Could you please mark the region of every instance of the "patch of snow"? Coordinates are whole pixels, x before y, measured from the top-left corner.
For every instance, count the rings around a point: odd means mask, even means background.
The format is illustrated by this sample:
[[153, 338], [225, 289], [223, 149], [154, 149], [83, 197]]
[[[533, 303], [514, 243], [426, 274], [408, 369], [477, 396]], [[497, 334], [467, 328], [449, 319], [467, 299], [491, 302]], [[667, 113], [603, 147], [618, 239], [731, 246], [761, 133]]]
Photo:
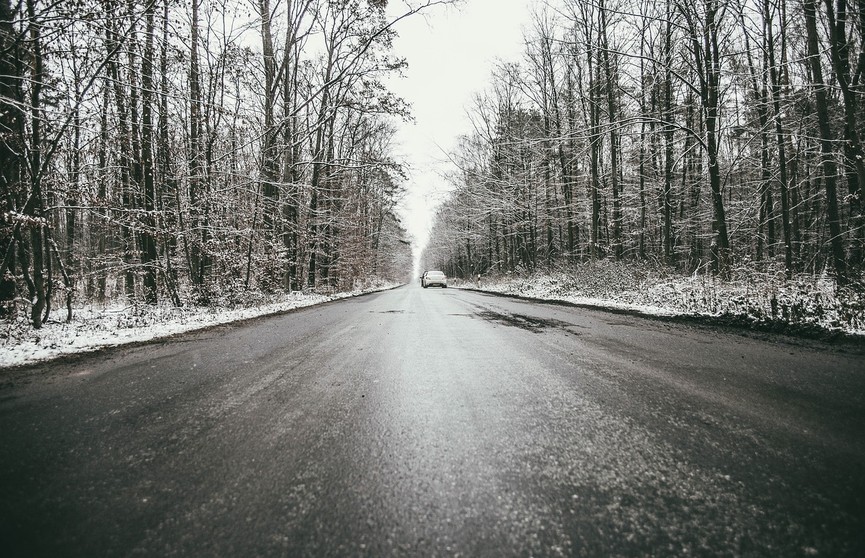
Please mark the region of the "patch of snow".
[[148, 341], [213, 326], [287, 311], [366, 293], [390, 289], [399, 285], [388, 283], [368, 289], [324, 295], [298, 292], [283, 295], [256, 306], [233, 308], [193, 307], [174, 307], [166, 304], [154, 306], [113, 304], [106, 306], [91, 305], [75, 309], [71, 323], [59, 320], [65, 319], [65, 308], [54, 310], [51, 319], [38, 330], [32, 329], [23, 317], [11, 322], [0, 322], [6, 331], [0, 331], [0, 369], [50, 360], [66, 355], [131, 343]]

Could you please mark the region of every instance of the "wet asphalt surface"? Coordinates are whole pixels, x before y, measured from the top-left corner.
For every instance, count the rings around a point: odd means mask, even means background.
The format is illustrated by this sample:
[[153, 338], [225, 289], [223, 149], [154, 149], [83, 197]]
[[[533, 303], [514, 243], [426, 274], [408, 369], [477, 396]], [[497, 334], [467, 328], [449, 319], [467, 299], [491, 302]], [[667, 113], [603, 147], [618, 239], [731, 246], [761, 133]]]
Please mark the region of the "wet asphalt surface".
[[131, 348], [0, 374], [0, 551], [8, 556], [865, 556], [865, 354], [829, 345], [694, 326], [456, 290], [426, 289], [415, 285]]

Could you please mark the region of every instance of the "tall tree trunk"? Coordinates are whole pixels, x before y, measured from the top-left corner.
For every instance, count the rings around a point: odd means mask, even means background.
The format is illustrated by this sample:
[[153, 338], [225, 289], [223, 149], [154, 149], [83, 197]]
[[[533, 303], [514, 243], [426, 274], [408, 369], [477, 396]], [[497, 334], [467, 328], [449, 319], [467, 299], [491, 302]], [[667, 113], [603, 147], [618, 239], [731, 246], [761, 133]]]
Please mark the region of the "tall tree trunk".
[[189, 178], [189, 207], [190, 215], [189, 230], [183, 236], [187, 254], [189, 273], [192, 284], [199, 288], [203, 286], [207, 264], [205, 250], [207, 239], [207, 232], [204, 223], [204, 214], [205, 194], [203, 190], [203, 175], [204, 171], [202, 141], [203, 99], [201, 89], [201, 79], [199, 65], [199, 8], [202, 0], [192, 0], [191, 5], [189, 87], [190, 92], [189, 107], [189, 152], [188, 156]]
[[863, 218], [863, 205], [862, 194], [865, 190], [865, 149], [863, 149], [859, 119], [859, 95], [856, 90], [856, 84], [849, 59], [851, 44], [847, 36], [847, 0], [837, 0], [834, 8], [832, 0], [824, 0], [829, 31], [829, 50], [834, 69], [835, 80], [841, 91], [844, 111], [844, 157], [850, 203], [851, 223], [854, 238], [848, 263], [858, 268], [862, 266], [865, 253], [865, 218]]
[[[312, 288], [316, 286], [321, 264], [319, 257], [323, 248], [323, 220], [321, 215], [327, 202], [323, 195], [324, 185], [328, 179], [328, 173], [326, 161], [327, 123], [332, 119], [328, 115], [330, 104], [330, 89], [327, 85], [321, 93], [321, 103], [315, 123], [316, 128], [313, 152], [312, 173], [310, 186], [311, 194], [309, 209], [308, 231], [309, 253], [307, 280], [308, 286]], [[333, 68], [333, 59], [328, 59], [323, 81], [326, 85], [331, 81]]]
[[[778, 153], [779, 176], [782, 228], [784, 244], [785, 262], [785, 268], [788, 278], [792, 277], [794, 266], [792, 244], [792, 234], [790, 220], [790, 204], [788, 188], [789, 180], [787, 167], [786, 138], [782, 121], [780, 71], [776, 63], [775, 44], [773, 29], [773, 18], [770, 11], [769, 0], [764, 0], [763, 4], [766, 47], [769, 61], [769, 75], [771, 86], [773, 111]], [[786, 25], [782, 18], [781, 26]]]
[[646, 143], [648, 139], [647, 130], [647, 121], [650, 117], [647, 107], [646, 98], [646, 87], [647, 81], [644, 44], [641, 40], [640, 47], [640, 111], [641, 117], [639, 143], [638, 178], [639, 184], [639, 227], [637, 253], [640, 260], [645, 260], [647, 255], [645, 242], [647, 222], [646, 177], [646, 166], [647, 150]]
[[842, 236], [842, 230], [836, 189], [837, 173], [833, 149], [833, 136], [830, 123], [828, 94], [822, 71], [821, 52], [817, 28], [816, 5], [815, 0], [803, 0], [807, 41], [807, 54], [814, 90], [819, 129], [823, 171], [823, 179], [826, 195], [831, 254], [838, 282], [843, 284], [847, 282], [847, 269]]
[[[81, 136], [82, 122], [80, 106], [82, 101], [81, 82], [82, 78], [77, 59], [71, 61], [74, 84], [74, 92], [72, 113], [72, 146], [70, 176], [70, 182], [68, 186], [64, 211], [65, 215], [65, 252], [68, 269], [75, 269], [75, 263], [77, 259], [75, 242], [77, 222], [76, 222], [78, 199], [80, 194], [82, 161], [81, 148]], [[58, 250], [58, 258], [62, 257]]]
[[283, 240], [286, 256], [286, 264], [284, 272], [284, 289], [291, 291], [300, 290], [300, 268], [298, 264], [301, 257], [300, 234], [300, 195], [298, 166], [302, 158], [298, 127], [299, 118], [296, 112], [298, 107], [300, 58], [303, 36], [302, 24], [312, 8], [312, 0], [289, 1], [286, 12], [286, 36], [282, 66], [283, 100], [283, 133], [284, 155], [282, 179], [287, 185], [287, 194], [283, 206], [284, 225]]
[[[682, 5], [682, 13], [688, 20], [688, 25], [692, 31], [691, 45], [695, 68], [699, 79], [699, 90], [704, 115], [705, 147], [713, 211], [712, 232], [712, 260], [714, 270], [723, 275], [729, 271], [729, 240], [725, 207], [723, 195], [719, 156], [720, 148], [720, 97], [721, 53], [718, 39], [718, 25], [727, 5], [720, 5], [718, 0], [703, 0], [704, 13], [702, 22], [697, 20], [696, 12], [688, 5]], [[697, 31], [702, 27], [702, 37], [698, 36]]]
[[662, 198], [662, 215], [663, 223], [662, 228], [664, 259], [671, 266], [675, 261], [675, 256], [673, 248], [673, 210], [672, 193], [674, 158], [673, 160], [674, 141], [673, 82], [673, 15], [670, 0], [666, 2], [666, 18], [664, 34], [664, 72], [663, 115], [664, 155], [664, 180]]
[[13, 313], [16, 294], [15, 274], [17, 243], [15, 230], [20, 226], [9, 217], [20, 208], [21, 171], [24, 166], [22, 159], [24, 137], [22, 111], [15, 109], [15, 105], [23, 105], [21, 86], [23, 76], [21, 46], [13, 25], [14, 13], [10, 0], [0, 0], [0, 132], [0, 200], [0, 255], [2, 262], [0, 269], [0, 317]]
[[177, 273], [171, 260], [177, 247], [176, 232], [185, 230], [183, 215], [181, 206], [173, 201], [178, 199], [178, 184], [172, 168], [169, 123], [170, 116], [168, 109], [169, 87], [168, 65], [169, 43], [169, 1], [163, 1], [160, 58], [160, 82], [157, 161], [158, 161], [160, 192], [155, 201], [158, 209], [161, 213], [157, 222], [159, 227], [171, 233], [164, 235], [163, 246], [165, 261], [165, 285], [175, 307], [180, 307], [182, 303], [177, 286]]
[[[753, 60], [748, 29], [746, 25], [744, 15], [740, 14], [746, 49], [749, 72], [753, 91], [754, 101], [759, 123], [760, 149], [760, 201], [756, 240], [756, 260], [761, 263], [764, 259], [764, 244], [767, 245], [769, 257], [773, 257], [774, 249], [774, 206], [772, 184], [772, 173], [770, 169], [769, 140], [769, 109], [768, 90], [766, 82], [766, 71], [761, 72], [762, 80], [758, 75], [758, 71]], [[764, 66], [767, 66], [768, 55], [764, 53]], [[764, 236], [763, 229], [764, 225], [767, 231]], [[764, 22], [764, 27], [768, 24]]]
[[44, 318], [43, 313], [47, 304], [44, 272], [45, 262], [43, 224], [42, 160], [41, 156], [42, 142], [42, 101], [41, 97], [44, 79], [41, 27], [36, 15], [36, 0], [27, 0], [27, 12], [32, 62], [30, 107], [31, 115], [31, 132], [29, 168], [31, 189], [28, 202], [24, 208], [24, 214], [33, 217], [35, 222], [30, 228], [30, 239], [32, 255], [33, 273], [32, 277], [34, 294], [31, 310], [31, 323], [35, 330], [41, 328]]
[[[122, 76], [117, 60], [113, 58], [108, 62], [108, 72], [113, 88], [117, 114], [119, 135], [118, 164], [120, 175], [120, 189], [122, 200], [122, 207], [130, 215], [134, 207], [134, 200], [131, 176], [132, 161], [131, 157], [134, 153], [132, 146], [129, 103], [123, 85], [126, 81]], [[126, 297], [132, 299], [135, 294], [135, 278], [133, 260], [134, 233], [128, 223], [128, 215], [119, 216], [121, 237], [123, 245], [122, 259], [124, 264], [124, 289]], [[107, 16], [106, 33], [106, 50], [112, 51], [118, 48], [118, 41], [114, 19], [117, 7], [113, 0], [105, 0], [104, 10]]]
[[149, 304], [157, 304], [157, 270], [159, 263], [156, 245], [157, 224], [156, 209], [157, 192], [155, 180], [154, 149], [154, 129], [152, 111], [154, 92], [153, 68], [154, 50], [154, 3], [148, 3], [145, 15], [146, 21], [145, 44], [142, 60], [142, 122], [141, 159], [144, 201], [144, 229], [141, 234], [142, 244], [142, 253], [141, 257], [144, 274], [143, 284], [145, 302]]
[[622, 232], [622, 222], [619, 175], [619, 142], [617, 128], [619, 124], [617, 110], [618, 77], [611, 59], [608, 35], [608, 26], [607, 11], [604, 0], [600, 0], [599, 6], [600, 16], [600, 38], [606, 90], [610, 143], [609, 149], [610, 157], [610, 181], [613, 207], [612, 212], [612, 247], [616, 260], [621, 259], [623, 255]]
[[705, 74], [703, 96], [706, 113], [705, 123], [709, 178], [712, 197], [714, 214], [713, 225], [714, 239], [717, 244], [717, 269], [722, 274], [727, 274], [729, 267], [729, 249], [730, 249], [719, 162], [720, 108], [720, 69], [721, 55], [718, 42], [718, 0], [706, 0], [706, 17], [704, 31], [704, 54]]
[[[100, 175], [98, 191], [98, 200], [104, 215], [98, 222], [98, 226], [93, 227], [93, 233], [95, 237], [96, 253], [100, 258], [105, 256], [108, 248], [108, 241], [109, 231], [106, 225], [108, 208], [107, 199], [108, 195], [109, 157], [108, 149], [109, 139], [109, 118], [111, 95], [109, 84], [106, 79], [103, 89], [101, 110], [98, 155], [98, 170]], [[104, 302], [107, 292], [107, 273], [104, 265], [100, 264], [94, 271], [91, 267], [91, 273], [96, 275], [96, 297], [99, 302]]]
[[[549, 87], [549, 94], [544, 96], [548, 99], [549, 107], [544, 111], [547, 122], [546, 127], [549, 133], [555, 133], [556, 152], [561, 175], [565, 210], [567, 234], [567, 242], [566, 251], [571, 258], [575, 250], [575, 242], [573, 212], [573, 198], [572, 173], [565, 147], [567, 143], [564, 132], [563, 116], [560, 107], [560, 103], [552, 55], [551, 37], [544, 37], [542, 46], [543, 64], [545, 68], [545, 83], [544, 88]], [[552, 231], [551, 228], [548, 232], [548, 254], [552, 255]], [[569, 78], [568, 83], [569, 95], [573, 92]]]
[[593, 260], [601, 256], [600, 244], [601, 238], [601, 211], [600, 156], [602, 138], [600, 126], [599, 90], [600, 68], [596, 69], [593, 58], [596, 54], [595, 47], [588, 38], [587, 43], [588, 105], [590, 156], [590, 179], [591, 219], [590, 254]]
[[271, 8], [269, 0], [259, 0], [258, 4], [259, 16], [261, 20], [261, 28], [263, 63], [265, 81], [264, 86], [264, 128], [262, 137], [261, 166], [261, 190], [263, 197], [263, 216], [262, 223], [265, 233], [265, 245], [269, 252], [274, 240], [276, 211], [279, 200], [278, 175], [278, 150], [277, 146], [278, 130], [276, 129], [274, 112], [276, 103], [277, 83], [277, 70], [271, 24]]
[[[568, 260], [572, 262], [577, 258], [580, 241], [579, 235], [580, 231], [579, 226], [575, 218], [574, 193], [576, 189], [575, 168], [567, 159], [562, 148], [560, 148], [559, 155], [563, 170], [563, 195], [565, 204]], [[567, 73], [567, 95], [566, 110], [568, 126], [568, 130], [572, 132], [578, 128], [576, 101], [574, 78], [572, 71]], [[576, 152], [575, 141], [571, 132], [565, 144], [568, 148], [568, 153], [572, 156]], [[570, 56], [579, 72], [580, 68], [578, 55], [574, 53]], [[564, 173], [567, 168], [567, 174]]]

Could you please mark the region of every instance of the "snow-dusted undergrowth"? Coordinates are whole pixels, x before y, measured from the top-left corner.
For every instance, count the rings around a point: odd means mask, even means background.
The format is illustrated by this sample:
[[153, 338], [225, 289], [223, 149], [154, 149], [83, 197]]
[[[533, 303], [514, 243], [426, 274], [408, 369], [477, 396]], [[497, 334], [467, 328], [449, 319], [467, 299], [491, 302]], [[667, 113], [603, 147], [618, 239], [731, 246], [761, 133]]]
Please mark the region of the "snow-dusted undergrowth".
[[852, 288], [838, 289], [831, 278], [806, 276], [787, 280], [782, 273], [735, 272], [729, 280], [722, 280], [710, 274], [687, 276], [676, 275], [664, 268], [652, 269], [608, 261], [601, 261], [591, 264], [584, 264], [567, 271], [527, 274], [507, 274], [481, 278], [480, 289], [533, 298], [620, 309], [665, 316], [692, 315], [731, 319], [747, 324], [770, 326], [791, 331], [805, 329], [865, 336], [865, 292]]
[[250, 293], [239, 305], [236, 297], [231, 297], [234, 304], [218, 304], [204, 307], [198, 306], [174, 307], [167, 303], [155, 305], [113, 303], [104, 306], [90, 305], [76, 308], [71, 322], [65, 323], [66, 308], [57, 309], [40, 330], [33, 330], [22, 316], [10, 321], [0, 321], [0, 368], [22, 365], [116, 345], [152, 340], [207, 327], [291, 310], [370, 292], [392, 288], [398, 284], [377, 282], [354, 291], [329, 294], [303, 293], [299, 292], [270, 296]]

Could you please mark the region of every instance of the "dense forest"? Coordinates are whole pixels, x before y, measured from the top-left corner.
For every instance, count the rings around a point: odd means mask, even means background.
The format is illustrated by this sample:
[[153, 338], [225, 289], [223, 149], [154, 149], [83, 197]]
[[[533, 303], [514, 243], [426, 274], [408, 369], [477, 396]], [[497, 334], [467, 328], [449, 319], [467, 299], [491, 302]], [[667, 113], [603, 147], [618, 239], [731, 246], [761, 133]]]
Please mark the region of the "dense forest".
[[865, 1], [861, 0], [563, 0], [538, 3], [526, 30], [523, 59], [498, 65], [487, 91], [478, 95], [471, 111], [475, 132], [464, 138], [452, 157], [460, 170], [450, 177], [455, 191], [440, 210], [422, 263], [458, 277], [565, 269], [599, 260], [658, 265], [682, 274], [706, 273], [723, 280], [746, 268], [793, 278], [805, 275], [829, 277], [844, 288], [861, 288], [865, 247], [862, 192], [865, 187], [865, 159], [861, 137], [865, 117]]
[[[241, 299], [248, 293], [349, 290], [373, 278], [401, 281], [411, 268], [412, 246], [396, 210], [408, 180], [406, 166], [392, 154], [397, 123], [410, 117], [408, 104], [386, 89], [387, 76], [398, 75], [406, 63], [393, 48], [395, 22], [448, 0], [407, 3], [401, 16], [388, 15], [386, 0], [0, 0], [0, 315], [26, 316], [36, 329], [61, 304], [70, 317], [74, 303], [125, 300], [143, 304], [205, 305]], [[865, 0], [661, 0], [550, 0], [536, 3], [526, 24], [523, 59], [501, 62], [469, 110], [475, 127], [453, 154], [452, 192], [440, 207], [421, 264], [457, 277], [571, 269], [586, 262], [611, 261], [725, 278], [747, 269], [793, 278], [818, 275], [861, 291], [865, 264], [865, 156], [861, 139], [865, 108]]]
[[6, 316], [26, 314], [33, 327], [39, 328], [54, 306], [64, 305], [71, 316], [74, 301], [101, 301], [124, 298], [137, 303], [208, 304], [246, 292], [322, 291], [351, 289], [371, 277], [402, 280], [411, 267], [411, 245], [394, 209], [405, 187], [405, 168], [391, 154], [396, 121], [407, 116], [407, 104], [387, 91], [383, 80], [406, 64], [392, 52], [393, 23], [439, 2], [424, 2], [389, 20], [382, 0], [0, 0], [0, 254], [3, 258], [0, 313]]

